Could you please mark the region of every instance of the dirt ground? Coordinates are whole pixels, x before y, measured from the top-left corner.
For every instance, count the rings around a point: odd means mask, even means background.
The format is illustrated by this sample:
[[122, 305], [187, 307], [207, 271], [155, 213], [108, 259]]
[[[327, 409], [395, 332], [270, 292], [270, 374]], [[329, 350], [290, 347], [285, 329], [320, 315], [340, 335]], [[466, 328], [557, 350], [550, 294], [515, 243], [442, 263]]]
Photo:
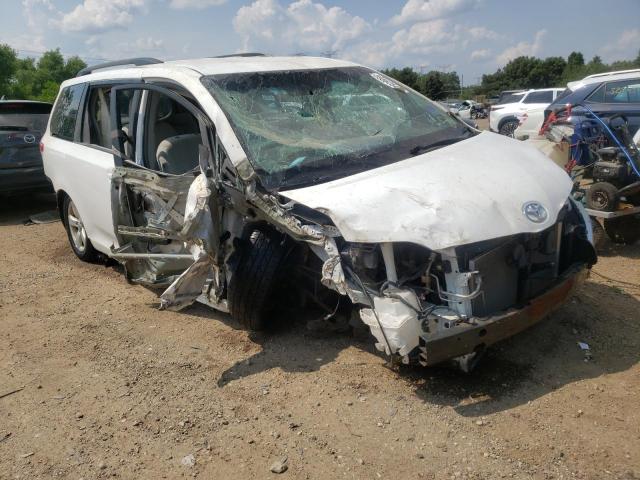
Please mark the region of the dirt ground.
[[[54, 206], [50, 198], [38, 196], [0, 201], [0, 478], [205, 478], [209, 479], [276, 478], [332, 479], [337, 478], [516, 479], [640, 479], [640, 288], [640, 245], [608, 249], [594, 268], [596, 272], [573, 299], [549, 319], [525, 333], [494, 347], [474, 374], [466, 375], [448, 368], [390, 370], [370, 346], [344, 334], [316, 339], [292, 318], [292, 329], [274, 336], [250, 336], [227, 316], [198, 305], [179, 313], [157, 310], [157, 294], [140, 286], [128, 285], [116, 265], [84, 264], [72, 255], [61, 223], [23, 226], [27, 214]], [[286, 457], [288, 470], [280, 476], [269, 471], [273, 463]], [[579, 341], [589, 344], [591, 359], [577, 346]], [[636, 285], [607, 281], [602, 275]]]

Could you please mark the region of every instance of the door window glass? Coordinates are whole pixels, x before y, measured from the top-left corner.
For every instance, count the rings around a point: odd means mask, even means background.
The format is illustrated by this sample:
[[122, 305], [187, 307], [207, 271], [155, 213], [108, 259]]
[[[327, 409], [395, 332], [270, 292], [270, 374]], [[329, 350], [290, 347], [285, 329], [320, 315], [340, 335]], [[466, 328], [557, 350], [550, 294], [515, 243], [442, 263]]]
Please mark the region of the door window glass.
[[79, 106], [84, 88], [84, 84], [79, 84], [65, 87], [61, 92], [52, 114], [50, 131], [52, 136], [70, 140], [74, 140], [75, 129]]

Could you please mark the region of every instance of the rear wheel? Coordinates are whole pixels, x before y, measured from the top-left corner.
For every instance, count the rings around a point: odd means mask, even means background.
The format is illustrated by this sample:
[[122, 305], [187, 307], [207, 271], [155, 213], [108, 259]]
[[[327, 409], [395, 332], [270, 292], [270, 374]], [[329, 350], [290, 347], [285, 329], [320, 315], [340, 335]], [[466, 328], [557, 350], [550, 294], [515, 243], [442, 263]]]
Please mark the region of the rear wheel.
[[63, 212], [64, 224], [67, 231], [69, 241], [73, 251], [78, 258], [84, 261], [89, 262], [95, 261], [99, 255], [92, 245], [87, 235], [83, 222], [73, 201], [66, 195], [63, 204]]
[[283, 282], [286, 262], [290, 248], [285, 236], [268, 228], [251, 230], [246, 246], [244, 246], [229, 285], [228, 297], [231, 316], [246, 328], [253, 331], [262, 330], [277, 323], [276, 312], [281, 296], [277, 290], [284, 287]]
[[519, 121], [514, 119], [515, 120], [510, 120], [506, 121], [500, 126], [499, 131], [500, 134], [503, 135], [510, 137], [514, 137], [514, 133], [516, 129], [517, 129], [519, 125]]

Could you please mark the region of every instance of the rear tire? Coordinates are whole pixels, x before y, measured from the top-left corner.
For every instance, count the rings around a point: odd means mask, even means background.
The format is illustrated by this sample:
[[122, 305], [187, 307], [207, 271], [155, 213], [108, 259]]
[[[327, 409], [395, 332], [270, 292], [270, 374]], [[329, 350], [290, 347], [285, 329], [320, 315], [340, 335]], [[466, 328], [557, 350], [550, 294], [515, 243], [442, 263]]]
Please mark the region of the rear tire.
[[81, 260], [87, 262], [95, 262], [98, 258], [98, 253], [94, 248], [90, 240], [87, 235], [86, 230], [75, 205], [69, 196], [65, 196], [62, 205], [62, 213], [64, 225], [67, 232], [69, 242], [74, 253]]
[[586, 194], [586, 206], [591, 209], [601, 211], [611, 212], [615, 211], [618, 205], [619, 201], [618, 188], [607, 182], [597, 182], [590, 186]]
[[242, 251], [229, 285], [228, 296], [230, 315], [248, 330], [257, 331], [273, 326], [276, 322], [274, 315], [278, 302], [278, 288], [284, 288], [282, 280], [284, 276], [286, 260], [290, 249], [285, 236], [272, 230], [266, 228], [250, 230], [248, 240]]

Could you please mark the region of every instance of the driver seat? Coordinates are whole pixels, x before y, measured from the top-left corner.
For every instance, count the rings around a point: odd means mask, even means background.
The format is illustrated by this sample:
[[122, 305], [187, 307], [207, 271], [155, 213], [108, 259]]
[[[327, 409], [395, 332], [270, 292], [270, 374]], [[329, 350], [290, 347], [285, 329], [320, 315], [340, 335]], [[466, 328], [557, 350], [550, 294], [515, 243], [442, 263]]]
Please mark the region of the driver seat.
[[164, 139], [159, 144], [156, 153], [156, 158], [161, 171], [165, 173], [176, 175], [180, 175], [195, 169], [199, 164], [199, 147], [201, 144], [201, 134], [189, 134], [177, 135]]

